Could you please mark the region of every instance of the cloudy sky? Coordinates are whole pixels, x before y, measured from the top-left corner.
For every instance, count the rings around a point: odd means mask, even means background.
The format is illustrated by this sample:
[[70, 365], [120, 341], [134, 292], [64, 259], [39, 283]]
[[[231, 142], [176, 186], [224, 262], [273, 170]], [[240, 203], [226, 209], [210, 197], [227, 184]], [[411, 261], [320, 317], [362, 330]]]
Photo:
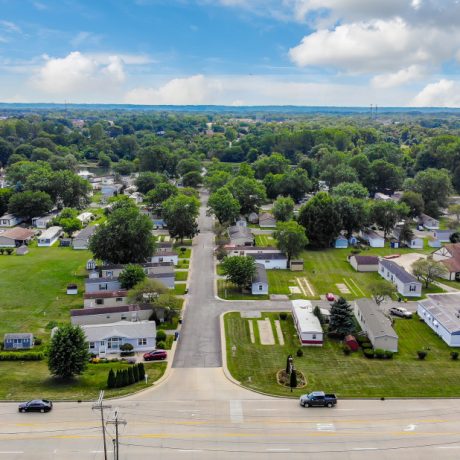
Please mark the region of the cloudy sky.
[[297, 105], [378, 106], [460, 106], [460, 0], [68, 0], [0, 0], [0, 102], [65, 102], [159, 104]]

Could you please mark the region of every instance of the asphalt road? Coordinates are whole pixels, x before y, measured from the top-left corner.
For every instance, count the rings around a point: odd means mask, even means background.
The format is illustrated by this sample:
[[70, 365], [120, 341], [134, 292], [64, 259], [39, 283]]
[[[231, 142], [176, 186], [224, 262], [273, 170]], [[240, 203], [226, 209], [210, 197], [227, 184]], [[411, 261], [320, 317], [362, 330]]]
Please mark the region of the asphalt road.
[[[245, 390], [227, 380], [221, 369], [220, 336], [218, 318], [223, 311], [234, 310], [279, 309], [287, 307], [281, 302], [223, 302], [214, 298], [213, 240], [211, 232], [211, 220], [204, 213], [205, 195], [200, 220], [201, 232], [194, 242], [189, 302], [172, 372], [163, 384], [132, 396], [107, 402], [112, 406], [105, 411], [106, 418], [111, 420], [116, 409], [127, 424], [120, 426], [120, 460], [167, 459], [219, 460], [236, 459], [309, 459], [386, 460], [403, 458], [407, 460], [447, 460], [460, 458], [460, 413], [458, 400], [341, 400], [336, 408], [301, 408], [296, 400], [269, 397]], [[47, 414], [19, 414], [16, 404], [4, 403], [0, 405], [0, 460], [59, 460], [104, 460], [100, 413], [92, 411], [90, 403], [55, 403], [53, 411]], [[108, 458], [113, 458], [112, 440], [114, 436], [114, 425], [106, 425]]]

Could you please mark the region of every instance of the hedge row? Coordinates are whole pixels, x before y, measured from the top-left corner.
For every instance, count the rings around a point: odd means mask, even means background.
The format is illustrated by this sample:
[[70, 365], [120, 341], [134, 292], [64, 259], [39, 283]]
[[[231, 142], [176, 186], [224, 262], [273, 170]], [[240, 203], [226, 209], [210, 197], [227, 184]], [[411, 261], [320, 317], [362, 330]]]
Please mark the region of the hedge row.
[[0, 361], [38, 361], [44, 359], [44, 354], [41, 352], [0, 352]]
[[107, 384], [107, 388], [119, 388], [127, 386], [135, 383], [139, 381], [143, 381], [145, 377], [145, 371], [143, 363], [139, 363], [131, 366], [125, 369], [120, 369], [115, 372], [111, 368], [108, 375]]

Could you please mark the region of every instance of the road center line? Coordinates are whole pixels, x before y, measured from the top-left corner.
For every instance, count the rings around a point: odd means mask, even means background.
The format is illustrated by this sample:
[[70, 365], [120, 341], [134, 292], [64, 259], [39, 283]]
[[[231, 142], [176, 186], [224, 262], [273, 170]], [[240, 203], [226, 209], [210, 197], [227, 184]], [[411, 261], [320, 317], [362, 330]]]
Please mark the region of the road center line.
[[361, 451], [374, 450], [378, 450], [377, 448], [373, 447], [361, 447], [359, 448], [354, 448], [351, 450], [357, 451]]
[[266, 451], [273, 452], [288, 452], [292, 450], [288, 448], [268, 448], [270, 449], [266, 449]]

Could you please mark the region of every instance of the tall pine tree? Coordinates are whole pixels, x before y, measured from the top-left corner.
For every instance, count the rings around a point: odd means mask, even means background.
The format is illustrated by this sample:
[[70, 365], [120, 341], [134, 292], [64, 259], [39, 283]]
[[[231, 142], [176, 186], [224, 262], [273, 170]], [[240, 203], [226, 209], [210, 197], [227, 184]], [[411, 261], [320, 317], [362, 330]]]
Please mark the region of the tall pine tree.
[[355, 328], [351, 306], [343, 297], [341, 297], [333, 303], [331, 309], [330, 316], [329, 331], [333, 333], [342, 338], [349, 334], [353, 332]]
[[107, 386], [110, 390], [111, 389], [116, 387], [116, 379], [115, 374], [112, 368], [111, 368], [108, 375]]

